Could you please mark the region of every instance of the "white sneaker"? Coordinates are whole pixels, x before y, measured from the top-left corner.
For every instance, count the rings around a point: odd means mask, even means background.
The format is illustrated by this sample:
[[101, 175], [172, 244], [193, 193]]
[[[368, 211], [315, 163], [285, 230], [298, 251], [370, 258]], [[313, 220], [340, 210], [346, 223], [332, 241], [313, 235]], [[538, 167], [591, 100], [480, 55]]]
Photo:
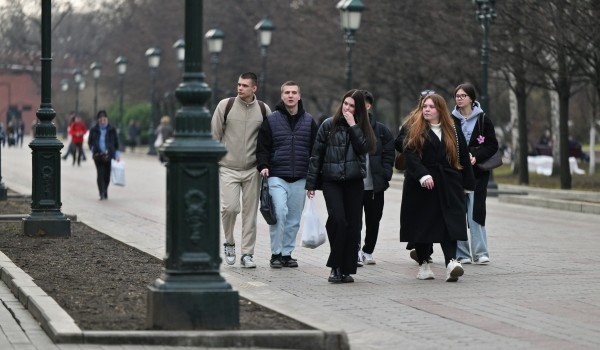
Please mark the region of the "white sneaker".
[[419, 271], [417, 275], [417, 279], [423, 280], [427, 280], [434, 279], [435, 276], [433, 272], [430, 268], [429, 263], [424, 263], [419, 267]]
[[447, 267], [447, 271], [446, 282], [454, 282], [458, 281], [458, 278], [464, 274], [464, 271], [462, 267], [460, 262], [454, 259], [452, 259], [449, 263]]
[[459, 263], [464, 264], [471, 264], [472, 262], [470, 258], [459, 258], [458, 261]]
[[364, 263], [363, 264], [362, 252], [360, 249], [358, 252], [357, 265], [357, 267], [363, 267]]
[[490, 263], [490, 259], [489, 258], [485, 256], [481, 256], [477, 261], [477, 264], [486, 264]]
[[224, 248], [225, 260], [228, 265], [234, 265], [236, 260], [235, 245], [231, 245], [227, 243], [224, 243]]
[[255, 263], [253, 260], [253, 256], [248, 254], [246, 254], [242, 256], [241, 261], [241, 266], [245, 268], [256, 268], [256, 264]]
[[368, 265], [372, 265], [376, 264], [376, 263], [372, 255], [372, 254], [361, 252], [362, 254], [362, 259], [364, 263], [364, 264]]

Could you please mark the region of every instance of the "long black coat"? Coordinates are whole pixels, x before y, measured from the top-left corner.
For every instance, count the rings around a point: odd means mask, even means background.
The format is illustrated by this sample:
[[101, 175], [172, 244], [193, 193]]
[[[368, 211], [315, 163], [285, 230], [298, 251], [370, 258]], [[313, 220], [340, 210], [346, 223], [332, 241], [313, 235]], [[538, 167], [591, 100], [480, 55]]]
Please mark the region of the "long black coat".
[[[476, 159], [478, 163], [486, 161], [497, 152], [499, 146], [496, 137], [494, 125], [490, 119], [483, 113], [477, 116], [478, 119], [474, 127], [472, 135], [468, 145], [471, 153]], [[490, 171], [482, 170], [476, 165], [472, 167], [475, 177], [475, 185], [473, 211], [473, 220], [483, 226], [485, 226], [486, 214], [486, 207], [487, 189], [490, 175]], [[483, 143], [479, 144], [478, 137], [483, 136]], [[483, 122], [480, 127], [481, 120]]]
[[[467, 228], [465, 214], [465, 190], [474, 190], [474, 177], [465, 139], [459, 124], [456, 128], [459, 144], [459, 157], [463, 170], [457, 170], [447, 162], [445, 146], [432, 130], [428, 130], [428, 134], [423, 146], [422, 157], [414, 150], [409, 148], [404, 149], [406, 168], [403, 189], [400, 219], [400, 242], [429, 243], [439, 243], [446, 240], [467, 240]], [[421, 186], [419, 179], [426, 175], [431, 175], [434, 182], [434, 188], [429, 190]]]

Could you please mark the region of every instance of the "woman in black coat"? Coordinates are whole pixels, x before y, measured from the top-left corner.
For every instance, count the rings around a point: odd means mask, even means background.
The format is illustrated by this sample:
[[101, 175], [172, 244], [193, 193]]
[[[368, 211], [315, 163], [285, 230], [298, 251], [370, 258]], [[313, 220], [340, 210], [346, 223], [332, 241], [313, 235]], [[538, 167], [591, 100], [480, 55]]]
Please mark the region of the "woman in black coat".
[[430, 94], [420, 104], [420, 108], [412, 121], [404, 142], [404, 151], [406, 166], [400, 217], [400, 242], [414, 242], [420, 266], [417, 279], [433, 279], [434, 275], [427, 261], [432, 243], [440, 243], [444, 256], [447, 269], [446, 281], [455, 282], [464, 272], [461, 265], [456, 259], [457, 240], [467, 240], [467, 229], [465, 219], [465, 190], [474, 190], [474, 178], [466, 143], [459, 125], [451, 118], [445, 100], [437, 94]]
[[97, 172], [97, 184], [100, 196], [100, 200], [108, 200], [107, 190], [110, 183], [111, 165], [111, 160], [120, 161], [120, 155], [118, 137], [116, 129], [108, 123], [108, 117], [106, 111], [102, 110], [97, 113], [97, 124], [90, 129], [88, 141], [88, 145], [92, 153]]
[[453, 118], [461, 123], [461, 127], [470, 151], [475, 179], [475, 191], [467, 195], [467, 218], [470, 231], [470, 248], [469, 241], [462, 241], [458, 243], [457, 258], [462, 264], [468, 264], [472, 262], [480, 264], [486, 264], [490, 263], [487, 241], [487, 233], [485, 227], [487, 190], [490, 173], [477, 167], [477, 163], [485, 162], [498, 151], [498, 144], [493, 123], [485, 114], [476, 100], [476, 90], [472, 84], [464, 83], [456, 87], [455, 92], [456, 107], [452, 113]]
[[364, 96], [361, 90], [354, 89], [347, 92], [333, 117], [325, 120], [319, 128], [311, 155], [305, 188], [309, 198], [313, 198], [321, 182], [328, 213], [328, 217], [326, 225], [331, 251], [326, 266], [332, 268], [328, 281], [334, 283], [346, 283], [355, 281], [351, 275], [357, 272], [357, 260], [362, 222], [362, 193], [364, 189], [363, 179], [366, 174], [365, 153], [375, 151], [375, 137], [369, 122]]

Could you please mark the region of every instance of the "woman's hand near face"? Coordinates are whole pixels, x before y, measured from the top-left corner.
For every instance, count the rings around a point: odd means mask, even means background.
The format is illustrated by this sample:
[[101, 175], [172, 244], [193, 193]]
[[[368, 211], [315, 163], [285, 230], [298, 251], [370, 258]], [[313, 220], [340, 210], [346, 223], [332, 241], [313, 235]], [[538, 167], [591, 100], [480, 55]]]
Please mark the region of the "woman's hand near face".
[[346, 121], [350, 127], [351, 127], [356, 124], [356, 122], [353, 114], [348, 111], [343, 112], [343, 114]]

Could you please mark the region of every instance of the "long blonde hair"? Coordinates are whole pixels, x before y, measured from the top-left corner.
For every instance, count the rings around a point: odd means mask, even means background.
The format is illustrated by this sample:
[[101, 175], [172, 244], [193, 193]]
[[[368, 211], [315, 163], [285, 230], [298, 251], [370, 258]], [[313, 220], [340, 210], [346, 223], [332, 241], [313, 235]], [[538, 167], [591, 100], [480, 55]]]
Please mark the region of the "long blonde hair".
[[451, 166], [457, 169], [462, 169], [459, 159], [458, 152], [459, 154], [458, 138], [454, 122], [449, 111], [445, 100], [440, 95], [434, 94], [430, 94], [420, 101], [418, 110], [414, 114], [410, 116], [410, 127], [408, 131], [406, 142], [406, 147], [413, 149], [421, 156], [425, 140], [428, 136], [428, 131], [430, 127], [429, 123], [423, 118], [423, 106], [426, 101], [431, 99], [435, 107], [439, 114], [442, 133], [442, 142], [444, 143], [446, 151], [446, 158]]

